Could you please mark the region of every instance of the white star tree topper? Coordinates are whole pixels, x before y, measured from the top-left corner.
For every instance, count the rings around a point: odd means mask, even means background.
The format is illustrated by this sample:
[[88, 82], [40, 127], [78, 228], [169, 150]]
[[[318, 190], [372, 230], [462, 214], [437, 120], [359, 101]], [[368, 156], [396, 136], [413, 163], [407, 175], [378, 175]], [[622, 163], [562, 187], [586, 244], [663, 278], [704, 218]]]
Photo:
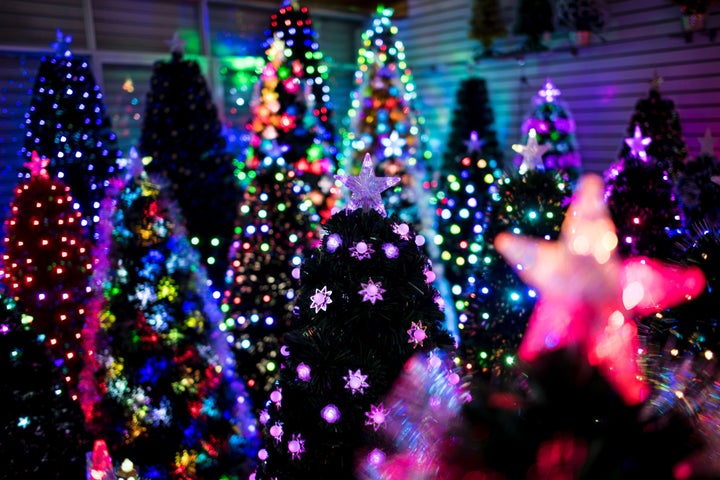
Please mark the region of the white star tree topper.
[[631, 150], [631, 154], [636, 158], [638, 158], [644, 162], [646, 162], [648, 157], [645, 149], [651, 142], [651, 137], [642, 137], [642, 132], [639, 125], [636, 124], [634, 132], [633, 137], [625, 138], [625, 142]]
[[355, 176], [343, 175], [335, 175], [335, 179], [344, 184], [351, 191], [351, 195], [348, 205], [348, 209], [353, 210], [360, 208], [367, 210], [374, 209], [384, 216], [386, 216], [385, 208], [381, 197], [381, 192], [399, 183], [401, 179], [398, 177], [379, 177], [375, 176], [372, 158], [370, 154], [366, 154], [359, 175]]
[[710, 128], [707, 128], [703, 137], [697, 138], [701, 146], [700, 153], [701, 155], [706, 154], [704, 155], [714, 156], [714, 145], [717, 143], [717, 139], [712, 136]]
[[542, 157], [551, 147], [551, 145], [544, 144], [540, 146], [537, 141], [537, 134], [535, 129], [530, 129], [526, 145], [515, 144], [512, 146], [513, 150], [522, 155], [523, 159], [518, 171], [518, 173], [523, 174], [532, 169], [544, 168]]

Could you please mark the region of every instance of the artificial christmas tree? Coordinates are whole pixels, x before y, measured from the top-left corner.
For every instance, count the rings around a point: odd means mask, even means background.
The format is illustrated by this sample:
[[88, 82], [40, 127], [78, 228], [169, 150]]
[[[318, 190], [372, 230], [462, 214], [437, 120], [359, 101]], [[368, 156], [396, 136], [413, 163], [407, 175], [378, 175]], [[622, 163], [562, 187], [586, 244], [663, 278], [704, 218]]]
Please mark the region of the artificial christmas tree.
[[[638, 101], [628, 124], [627, 135], [633, 137], [638, 126], [642, 134], [650, 139], [650, 143], [646, 147], [647, 156], [654, 158], [660, 167], [668, 171], [674, 180], [682, 170], [688, 154], [687, 147], [682, 137], [682, 129], [680, 119], [673, 101], [662, 97], [659, 89], [664, 80], [654, 71], [648, 97]], [[635, 153], [632, 145], [625, 143], [621, 144], [620, 157], [625, 158]]]
[[572, 184], [558, 170], [542, 170], [542, 154], [547, 145], [540, 149], [531, 134], [528, 144], [522, 147], [526, 169], [520, 174], [503, 176], [497, 183], [497, 191], [493, 195], [487, 222], [484, 231], [484, 249], [481, 255], [479, 273], [468, 277], [467, 287], [463, 292], [466, 301], [458, 309], [461, 359], [470, 374], [491, 382], [511, 383], [515, 380], [517, 352], [536, 299], [536, 291], [524, 285], [516, 273], [502, 258], [494, 245], [495, 236], [504, 231], [534, 235], [549, 239], [557, 238], [572, 192]]
[[224, 325], [236, 359], [238, 373], [242, 376], [251, 395], [255, 412], [262, 410], [280, 370], [279, 338], [291, 328], [293, 305], [300, 281], [292, 272], [299, 267], [303, 257], [317, 241], [317, 216], [309, 199], [304, 200], [301, 186], [294, 183], [294, 175], [281, 169], [269, 167], [260, 170], [246, 190], [238, 209], [236, 231], [230, 251], [228, 280], [221, 307], [225, 318]]
[[714, 151], [714, 146], [716, 142], [708, 128], [704, 136], [698, 139], [701, 145], [701, 149], [697, 157], [687, 161], [677, 180], [677, 188], [686, 228], [692, 229], [695, 224], [705, 224], [716, 225], [720, 220], [720, 176], [720, 163]]
[[180, 206], [195, 247], [200, 253], [209, 278], [217, 291], [222, 289], [226, 267], [227, 254], [233, 233], [233, 209], [239, 200], [241, 192], [235, 177], [235, 157], [225, 150], [226, 144], [221, 131], [222, 125], [208, 85], [196, 61], [183, 58], [183, 42], [176, 35], [171, 42], [171, 59], [157, 61], [154, 65], [144, 113], [139, 148], [140, 154], [151, 158], [146, 171], [160, 174], [169, 180], [173, 194]]
[[104, 214], [113, 227], [105, 229], [112, 237], [108, 247], [109, 269], [101, 273], [107, 299], [102, 318], [98, 355], [104, 365], [100, 376], [105, 394], [97, 412], [95, 428], [98, 438], [105, 439], [114, 461], [132, 460], [143, 479], [191, 479], [241, 478], [255, 441], [255, 428], [242, 382], [234, 375], [232, 358], [220, 328], [221, 315], [209, 292], [197, 252], [190, 245], [177, 204], [167, 193], [168, 186], [148, 176], [137, 160], [130, 168], [127, 184], [119, 186], [118, 200], [113, 210]]
[[272, 15], [266, 43], [268, 60], [253, 93], [252, 108], [253, 117], [248, 127], [250, 131], [250, 142], [246, 156], [246, 170], [274, 164], [295, 171], [306, 195], [310, 198], [323, 218], [329, 217], [337, 196], [331, 176], [336, 169], [337, 155], [334, 130], [332, 126], [332, 105], [330, 101], [327, 81], [327, 68], [322, 61], [322, 52], [319, 50], [308, 9], [288, 0], [278, 11]]
[[22, 307], [4, 294], [0, 300], [0, 367], [3, 373], [0, 383], [0, 400], [3, 406], [0, 416], [0, 449], [4, 461], [2, 478], [13, 479], [54, 479], [83, 478], [85, 470], [85, 456], [91, 445], [79, 403], [70, 398], [62, 369], [55, 366], [53, 359], [47, 355], [47, 347], [38, 337], [31, 318], [22, 312]]
[[367, 155], [359, 176], [337, 176], [351, 191], [348, 209], [339, 211], [326, 223], [322, 246], [305, 259], [300, 274], [301, 288], [297, 298], [296, 328], [284, 337], [284, 364], [277, 387], [270, 395], [271, 404], [260, 420], [264, 425], [264, 441], [256, 478], [352, 478], [356, 452], [367, 452], [383, 445], [374, 445], [389, 411], [379, 399], [390, 387], [408, 359], [417, 351], [428, 351], [436, 346], [450, 347], [451, 339], [442, 328], [442, 313], [437, 305], [438, 295], [431, 285], [433, 274], [428, 261], [419, 248], [420, 238], [409, 225], [396, 217], [386, 217], [380, 193], [397, 183], [399, 178], [375, 177], [371, 158]]
[[102, 92], [97, 84], [87, 59], [73, 55], [69, 49], [71, 37], [65, 36], [58, 30], [57, 39], [54, 45], [55, 55], [43, 57], [36, 78], [28, 111], [25, 117], [26, 136], [22, 153], [29, 161], [33, 151], [51, 161], [47, 168], [50, 175], [61, 180], [72, 189], [75, 198], [88, 221], [93, 238], [93, 225], [99, 221], [97, 214], [109, 180], [117, 174], [117, 159], [120, 153], [117, 147], [117, 139], [111, 128]]
[[442, 278], [447, 281], [451, 294], [451, 304], [446, 307], [460, 310], [464, 309], [464, 293], [470, 277], [476, 277], [479, 270], [484, 240], [483, 236], [490, 202], [491, 191], [502, 174], [501, 166], [502, 156], [493, 126], [494, 120], [485, 81], [475, 76], [462, 82], [459, 89], [442, 169], [443, 173], [436, 196], [437, 235], [435, 239], [441, 261], [437, 266], [443, 268]]
[[51, 179], [46, 168], [49, 162], [33, 152], [32, 161], [25, 164], [30, 172], [30, 178], [17, 187], [5, 227], [2, 278], [9, 294], [22, 305], [23, 312], [31, 318], [32, 329], [48, 350], [48, 355], [63, 374], [66, 382], [63, 390], [76, 400], [80, 399], [80, 380], [84, 357], [92, 357], [93, 351], [83, 352], [83, 330], [85, 319], [98, 313], [88, 307], [92, 295], [91, 280], [94, 264], [88, 232], [81, 212], [73, 208], [73, 197], [68, 186], [60, 180]]
[[535, 131], [538, 144], [548, 147], [541, 156], [544, 168], [561, 170], [567, 174], [573, 182], [578, 178], [581, 168], [581, 159], [575, 137], [576, 126], [572, 116], [566, 104], [558, 99], [562, 92], [548, 78], [533, 100], [533, 109], [521, 126], [522, 134], [525, 140], [529, 139], [531, 130]]
[[379, 174], [398, 177], [402, 179], [399, 185], [383, 194], [388, 214], [397, 214], [403, 221], [411, 223], [419, 232], [429, 234], [434, 225], [427, 223], [433, 218], [428, 191], [431, 186], [427, 165], [431, 154], [427, 147], [427, 136], [423, 129], [423, 120], [415, 106], [417, 94], [410, 70], [406, 62], [403, 43], [396, 38], [397, 28], [392, 22], [393, 9], [378, 7], [370, 26], [362, 35], [363, 44], [358, 53], [358, 69], [355, 76], [356, 88], [353, 93], [351, 107], [348, 113], [350, 124], [344, 139], [346, 170], [351, 171], [353, 166], [359, 165], [366, 154], [371, 154], [378, 162], [377, 168]]

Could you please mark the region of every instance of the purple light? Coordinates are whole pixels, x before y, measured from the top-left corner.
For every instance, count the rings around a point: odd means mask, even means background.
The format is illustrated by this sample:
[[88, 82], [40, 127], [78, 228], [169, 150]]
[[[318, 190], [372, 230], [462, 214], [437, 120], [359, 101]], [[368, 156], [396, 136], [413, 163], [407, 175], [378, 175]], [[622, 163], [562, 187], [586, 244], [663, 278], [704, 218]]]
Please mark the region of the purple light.
[[387, 258], [392, 259], [397, 258], [399, 255], [399, 251], [398, 247], [391, 243], [387, 243], [382, 246], [382, 248]]
[[331, 253], [333, 253], [342, 245], [342, 241], [341, 237], [337, 234], [332, 234], [328, 237], [327, 242], [327, 251]]
[[369, 463], [373, 465], [379, 465], [383, 463], [386, 459], [386, 455], [380, 450], [376, 448], [369, 453], [367, 458]]
[[310, 380], [310, 378], [311, 370], [309, 366], [303, 363], [301, 363], [296, 367], [296, 371], [299, 379], [306, 382]]
[[332, 404], [327, 404], [321, 411], [321, 416], [327, 423], [332, 424], [336, 422], [340, 419], [340, 411], [336, 406]]

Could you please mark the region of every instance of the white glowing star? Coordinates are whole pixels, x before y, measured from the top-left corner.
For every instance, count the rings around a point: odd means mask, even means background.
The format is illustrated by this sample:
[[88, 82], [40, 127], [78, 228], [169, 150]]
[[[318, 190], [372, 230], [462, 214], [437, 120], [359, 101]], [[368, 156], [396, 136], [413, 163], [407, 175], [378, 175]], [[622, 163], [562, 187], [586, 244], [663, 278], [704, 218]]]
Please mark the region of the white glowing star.
[[327, 290], [326, 285], [321, 289], [316, 289], [316, 292], [310, 297], [311, 301], [310, 309], [311, 308], [315, 309], [315, 313], [319, 313], [320, 310], [326, 311], [328, 304], [332, 303], [331, 295], [332, 291]]
[[356, 372], [351, 371], [353, 370], [348, 370], [348, 375], [343, 377], [346, 382], [345, 388], [350, 389], [353, 395], [357, 393], [364, 394], [364, 388], [370, 387], [366, 381], [368, 376], [363, 374], [359, 368]]
[[382, 294], [387, 291], [382, 287], [382, 282], [374, 283], [370, 277], [367, 283], [361, 283], [362, 288], [358, 293], [363, 296], [363, 302], [369, 301], [374, 305], [377, 300], [383, 300]]

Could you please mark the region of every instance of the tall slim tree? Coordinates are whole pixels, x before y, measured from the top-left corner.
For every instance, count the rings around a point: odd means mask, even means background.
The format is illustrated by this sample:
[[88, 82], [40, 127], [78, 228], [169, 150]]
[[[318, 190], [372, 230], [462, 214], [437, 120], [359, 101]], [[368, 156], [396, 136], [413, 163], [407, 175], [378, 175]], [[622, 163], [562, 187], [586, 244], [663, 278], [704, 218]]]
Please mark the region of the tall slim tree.
[[359, 49], [355, 79], [356, 84], [349, 113], [350, 124], [344, 139], [346, 169], [351, 170], [360, 164], [367, 153], [371, 154], [378, 162], [378, 174], [401, 177], [402, 181], [398, 186], [383, 193], [388, 213], [398, 215], [403, 221], [410, 222], [416, 230], [425, 233], [435, 227], [427, 222], [433, 218], [430, 205], [429, 191], [431, 186], [427, 164], [431, 156], [427, 144], [428, 138], [423, 126], [424, 120], [417, 109], [417, 93], [410, 68], [406, 62], [404, 45], [397, 37], [397, 28], [392, 21], [393, 10], [379, 6], [370, 25], [362, 35], [362, 45]]
[[426, 351], [438, 345], [449, 347], [452, 340], [442, 328], [443, 315], [437, 304], [438, 294], [431, 286], [432, 272], [417, 243], [418, 234], [397, 216], [386, 217], [380, 193], [395, 184], [399, 178], [375, 177], [371, 158], [367, 155], [359, 176], [339, 176], [340, 180], [352, 190], [349, 208], [338, 212], [326, 223], [322, 246], [305, 259], [300, 274], [302, 286], [297, 297], [296, 328], [285, 337], [283, 364], [278, 385], [270, 396], [271, 406], [259, 417], [264, 426], [264, 441], [256, 478], [353, 478], [356, 456], [387, 447], [380, 442], [384, 420], [392, 406], [383, 404], [382, 399], [410, 357], [417, 351]]
[[298, 269], [304, 255], [309, 253], [317, 240], [317, 216], [309, 199], [303, 200], [302, 186], [295, 183], [296, 178], [280, 168], [267, 167], [260, 170], [248, 187], [238, 208], [236, 231], [230, 251], [228, 281], [222, 300], [225, 330], [235, 355], [238, 371], [247, 385], [256, 412], [262, 410], [280, 370], [282, 359], [280, 355], [280, 339], [291, 327], [293, 305], [299, 288], [299, 278], [292, 273]]
[[[98, 212], [109, 180], [117, 174], [117, 160], [120, 155], [117, 145], [117, 138], [111, 127], [102, 92], [96, 82], [88, 59], [71, 54], [69, 46], [72, 39], [58, 30], [53, 55], [43, 57], [36, 76], [29, 108], [25, 118], [26, 135], [22, 153], [29, 161], [34, 151], [51, 161], [47, 168], [50, 175], [61, 180], [72, 189], [73, 194], [88, 222], [94, 240], [93, 225], [99, 221]], [[28, 177], [29, 173], [26, 169], [23, 176]]]
[[146, 171], [160, 174], [169, 180], [172, 194], [178, 202], [194, 245], [200, 253], [209, 278], [217, 291], [222, 289], [226, 267], [227, 254], [233, 233], [234, 207], [240, 199], [241, 191], [235, 176], [235, 157], [227, 151], [221, 123], [210, 89], [197, 61], [183, 58], [184, 42], [177, 35], [170, 41], [171, 59], [155, 62], [147, 96], [139, 146], [140, 155], [152, 157]]
[[113, 227], [106, 230], [111, 236], [108, 270], [103, 272], [107, 301], [102, 317], [99, 354], [103, 367], [101, 374], [105, 394], [96, 419], [97, 436], [106, 441], [113, 459], [118, 462], [128, 459], [133, 462], [143, 479], [197, 479], [240, 478], [254, 447], [255, 428], [242, 382], [234, 375], [232, 358], [220, 329], [221, 315], [210, 294], [198, 254], [192, 247], [183, 226], [179, 208], [160, 178], [148, 176], [135, 161], [127, 183], [120, 186], [116, 206], [106, 214]]
[[443, 175], [440, 179], [436, 199], [437, 234], [435, 241], [439, 250], [440, 262], [436, 265], [443, 268], [442, 276], [446, 281], [450, 290], [448, 310], [452, 309], [462, 315], [466, 290], [470, 278], [475, 278], [480, 270], [482, 254], [484, 250], [484, 233], [490, 202], [491, 191], [497, 188], [496, 183], [502, 174], [501, 166], [502, 158], [493, 124], [494, 116], [490, 104], [485, 80], [477, 77], [471, 77], [461, 83], [457, 93], [456, 102], [442, 168]]

